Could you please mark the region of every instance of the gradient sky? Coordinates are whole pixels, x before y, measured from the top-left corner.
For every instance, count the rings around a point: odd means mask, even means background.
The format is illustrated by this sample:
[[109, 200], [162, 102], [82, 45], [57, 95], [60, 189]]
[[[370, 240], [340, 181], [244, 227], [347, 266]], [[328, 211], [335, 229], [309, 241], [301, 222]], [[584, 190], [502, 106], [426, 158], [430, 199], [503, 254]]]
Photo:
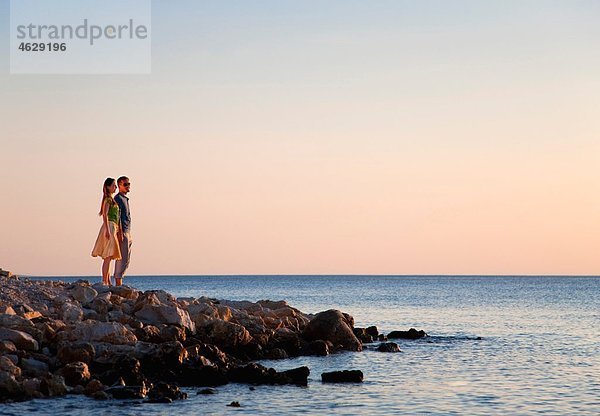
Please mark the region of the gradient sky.
[[600, 1], [421, 1], [290, 1], [153, 1], [153, 37], [152, 75], [9, 75], [8, 30], [9, 0], [0, 2], [0, 118], [1, 201], [0, 267], [25, 275], [100, 275], [100, 260], [89, 255], [102, 221], [97, 215], [104, 177], [130, 176], [134, 250], [129, 274], [600, 274]]

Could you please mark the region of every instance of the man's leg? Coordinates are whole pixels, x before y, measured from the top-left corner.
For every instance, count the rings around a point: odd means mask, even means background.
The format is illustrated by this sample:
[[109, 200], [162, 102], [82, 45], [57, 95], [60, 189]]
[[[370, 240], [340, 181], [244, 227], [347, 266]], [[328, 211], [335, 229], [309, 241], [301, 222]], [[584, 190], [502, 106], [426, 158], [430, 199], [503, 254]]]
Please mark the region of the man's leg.
[[130, 260], [131, 248], [132, 243], [130, 233], [123, 233], [123, 239], [120, 243], [121, 256], [121, 260], [117, 260], [115, 266], [115, 275], [114, 273], [115, 281], [115, 285], [119, 286], [123, 284], [122, 283], [123, 276], [129, 265]]

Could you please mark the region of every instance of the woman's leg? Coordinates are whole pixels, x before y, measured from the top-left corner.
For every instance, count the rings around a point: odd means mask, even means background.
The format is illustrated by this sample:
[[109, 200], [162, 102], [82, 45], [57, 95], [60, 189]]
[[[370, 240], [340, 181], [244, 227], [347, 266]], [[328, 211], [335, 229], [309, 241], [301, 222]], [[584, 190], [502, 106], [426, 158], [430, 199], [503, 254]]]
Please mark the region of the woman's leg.
[[110, 264], [111, 258], [107, 258], [103, 260], [102, 267], [102, 282], [105, 286], [110, 284], [109, 276]]

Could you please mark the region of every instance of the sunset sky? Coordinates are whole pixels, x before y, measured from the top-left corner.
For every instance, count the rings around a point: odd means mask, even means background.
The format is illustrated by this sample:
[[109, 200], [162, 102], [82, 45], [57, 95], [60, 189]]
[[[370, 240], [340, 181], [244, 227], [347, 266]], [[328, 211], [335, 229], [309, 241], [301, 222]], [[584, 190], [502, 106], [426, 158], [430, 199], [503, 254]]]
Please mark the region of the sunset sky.
[[600, 1], [422, 1], [283, 0], [263, 1], [153, 1], [151, 75], [9, 75], [9, 0], [0, 0], [0, 186], [1, 198], [0, 267], [25, 275], [100, 275], [100, 260], [89, 256], [101, 223], [98, 211], [105, 177], [130, 176], [133, 244], [131, 274], [600, 274]]

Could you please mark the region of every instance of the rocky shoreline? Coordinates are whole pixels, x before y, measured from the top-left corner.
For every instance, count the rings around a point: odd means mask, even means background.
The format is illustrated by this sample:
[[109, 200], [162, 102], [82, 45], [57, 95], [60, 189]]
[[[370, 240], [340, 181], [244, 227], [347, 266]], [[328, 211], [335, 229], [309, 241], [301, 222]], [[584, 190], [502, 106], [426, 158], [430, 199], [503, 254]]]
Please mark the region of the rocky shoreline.
[[[57, 281], [34, 281], [0, 270], [0, 402], [21, 401], [36, 398], [63, 396], [67, 394], [84, 394], [97, 399], [141, 399], [151, 402], [169, 402], [187, 397], [178, 387], [213, 387], [230, 383], [307, 385], [309, 370], [306, 366], [280, 372], [253, 362], [262, 359], [281, 359], [305, 355], [323, 356], [341, 351], [363, 351], [363, 343], [383, 341], [375, 348], [383, 352], [399, 352], [397, 344], [391, 342], [374, 327], [354, 329], [354, 320], [350, 315], [336, 310], [329, 310], [313, 315], [304, 313], [282, 301], [230, 301], [207, 298], [176, 298], [164, 291], [157, 290], [142, 292], [128, 286], [108, 287], [82, 280], [72, 283]], [[362, 373], [354, 371], [322, 376], [324, 382], [362, 382]], [[427, 335], [423, 332], [412, 330], [390, 332], [389, 337], [416, 339]]]

